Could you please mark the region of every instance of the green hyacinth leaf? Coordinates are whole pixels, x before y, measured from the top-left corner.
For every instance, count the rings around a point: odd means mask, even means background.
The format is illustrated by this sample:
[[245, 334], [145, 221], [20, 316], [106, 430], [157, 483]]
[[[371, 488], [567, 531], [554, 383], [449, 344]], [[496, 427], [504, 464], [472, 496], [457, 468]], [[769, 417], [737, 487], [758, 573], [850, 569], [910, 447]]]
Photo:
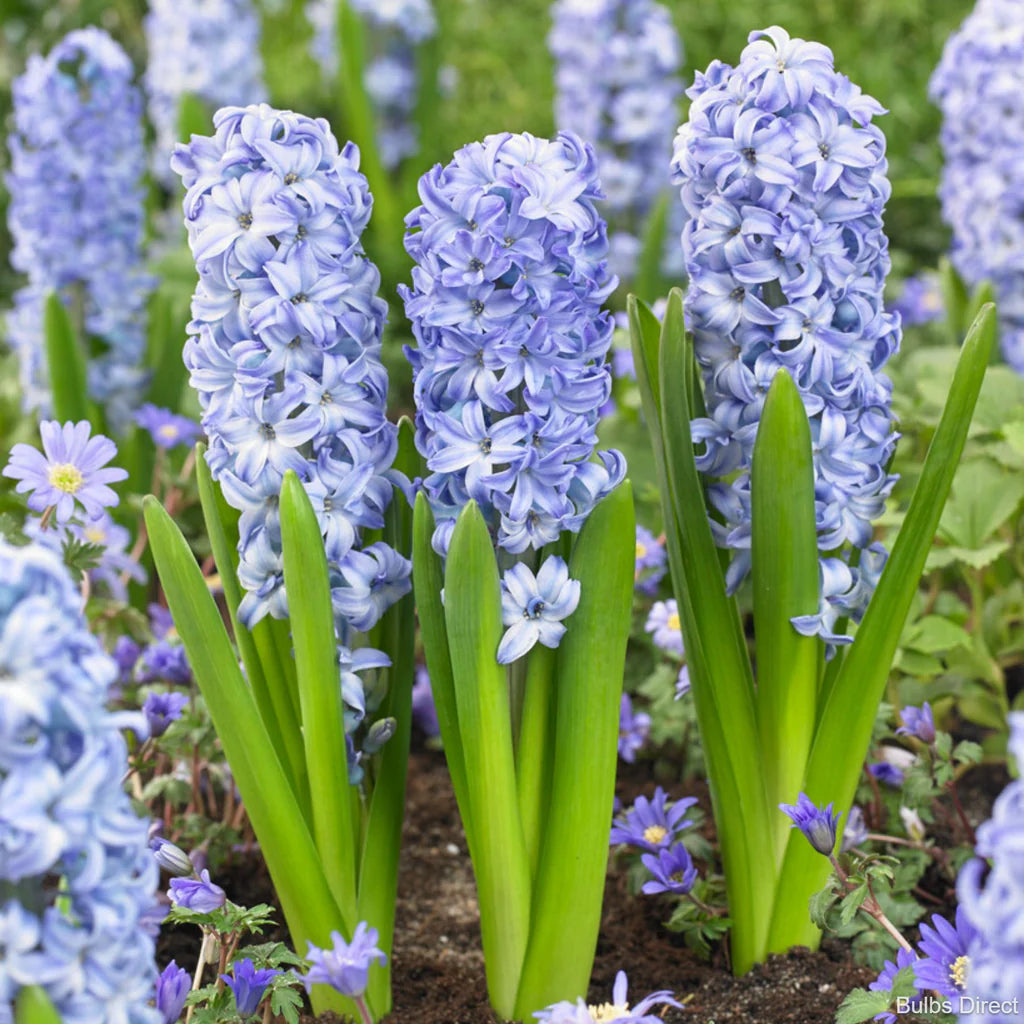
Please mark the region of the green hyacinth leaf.
[[[987, 305], [979, 312], [964, 343], [947, 401], [906, 516], [876, 590], [854, 640], [829, 690], [823, 693], [824, 703], [808, 763], [803, 791], [820, 806], [831, 801], [845, 814], [852, 804], [876, 714], [903, 629], [956, 472], [995, 339], [996, 315], [994, 306]], [[817, 933], [805, 914], [806, 897], [823, 886], [831, 866], [794, 830], [789, 839], [773, 919], [770, 948], [779, 950], [816, 941]]]

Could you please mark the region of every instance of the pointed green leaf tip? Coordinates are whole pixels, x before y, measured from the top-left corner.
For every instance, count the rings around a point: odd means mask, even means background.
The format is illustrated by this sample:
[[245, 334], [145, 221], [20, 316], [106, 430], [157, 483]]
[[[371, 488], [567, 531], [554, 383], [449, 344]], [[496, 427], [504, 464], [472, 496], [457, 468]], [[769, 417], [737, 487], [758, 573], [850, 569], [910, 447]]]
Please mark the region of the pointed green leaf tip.
[[40, 986], [30, 986], [20, 990], [17, 998], [15, 1010], [15, 1024], [61, 1024], [61, 1017], [45, 992]]
[[90, 419], [86, 387], [86, 367], [81, 347], [71, 315], [56, 292], [52, 292], [47, 296], [44, 312], [44, 331], [54, 416], [62, 422]]

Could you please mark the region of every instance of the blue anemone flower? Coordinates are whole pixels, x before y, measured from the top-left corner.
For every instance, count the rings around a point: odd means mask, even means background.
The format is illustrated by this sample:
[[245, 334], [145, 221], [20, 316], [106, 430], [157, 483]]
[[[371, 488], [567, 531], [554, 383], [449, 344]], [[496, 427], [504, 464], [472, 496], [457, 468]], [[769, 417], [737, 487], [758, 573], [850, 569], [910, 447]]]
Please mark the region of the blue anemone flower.
[[835, 847], [838, 821], [842, 812], [834, 814], [832, 802], [820, 809], [806, 794], [800, 792], [797, 805], [779, 804], [779, 808], [791, 818], [793, 823], [791, 827], [799, 828], [814, 849], [825, 856], [831, 856]]
[[637, 797], [634, 805], [613, 821], [610, 837], [611, 846], [622, 843], [637, 847], [650, 853], [656, 853], [671, 846], [680, 832], [694, 824], [686, 818], [687, 811], [697, 803], [696, 798], [688, 797], [668, 803], [667, 793], [659, 785], [652, 800], [642, 796]]
[[916, 987], [920, 990], [932, 990], [952, 999], [961, 996], [966, 992], [970, 961], [969, 950], [977, 932], [962, 907], [957, 907], [954, 926], [937, 913], [931, 919], [931, 923], [920, 925], [920, 941], [918, 945], [921, 956], [914, 964]]
[[679, 842], [666, 849], [659, 850], [657, 854], [644, 854], [640, 859], [653, 878], [643, 884], [642, 891], [646, 894], [654, 894], [666, 892], [679, 895], [689, 893], [697, 879], [698, 873], [690, 855], [683, 843]]

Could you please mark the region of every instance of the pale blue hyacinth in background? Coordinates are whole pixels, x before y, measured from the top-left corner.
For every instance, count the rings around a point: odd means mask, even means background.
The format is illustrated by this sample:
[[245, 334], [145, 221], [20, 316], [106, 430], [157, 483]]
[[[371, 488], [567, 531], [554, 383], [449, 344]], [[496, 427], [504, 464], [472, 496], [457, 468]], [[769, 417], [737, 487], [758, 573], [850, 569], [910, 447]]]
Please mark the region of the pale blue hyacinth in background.
[[[886, 469], [895, 446], [890, 383], [881, 370], [900, 343], [900, 317], [884, 310], [883, 290], [890, 263], [881, 214], [890, 192], [883, 134], [871, 121], [884, 109], [834, 68], [831, 50], [820, 44], [791, 38], [780, 27], [753, 33], [736, 69], [715, 60], [695, 81], [688, 121], [677, 134], [674, 167], [688, 216], [682, 242], [691, 281], [685, 308], [703, 378], [708, 417], [693, 421], [694, 440], [706, 447], [698, 457], [700, 471], [721, 479], [708, 489], [718, 516], [712, 526], [719, 544], [736, 550], [726, 576], [734, 590], [750, 570], [750, 464], [762, 405], [773, 376], [782, 369], [792, 374], [810, 419], [814, 457], [817, 528], [821, 562], [820, 612], [794, 621], [801, 633], [821, 635], [830, 645], [849, 638], [836, 633], [837, 620], [861, 618], [885, 562], [885, 552], [872, 542], [872, 522], [881, 512], [895, 479]], [[848, 563], [852, 548], [863, 549], [857, 566]]]
[[[406, 157], [416, 152], [418, 142], [413, 119], [418, 87], [415, 47], [433, 36], [437, 29], [435, 14], [430, 0], [349, 0], [352, 9], [363, 18], [367, 27], [368, 51], [364, 68], [364, 84], [377, 116], [377, 141], [384, 166], [393, 170]], [[310, 47], [326, 78], [333, 79], [338, 75], [338, 0], [309, 0], [306, 7], [307, 16], [314, 29]]]
[[176, 186], [176, 177], [169, 164], [175, 144], [182, 140], [179, 122], [182, 97], [188, 94], [204, 102], [212, 111], [224, 106], [257, 103], [267, 98], [260, 52], [261, 21], [258, 7], [250, 0], [150, 0], [144, 24], [148, 54], [144, 82], [148, 100], [148, 113], [156, 134], [151, 169], [158, 180], [167, 187]]
[[[575, 132], [595, 146], [610, 228], [610, 267], [622, 279], [632, 278], [641, 247], [645, 218], [660, 194], [670, 193], [669, 161], [672, 153], [669, 141], [678, 123], [682, 84], [682, 45], [667, 7], [652, 0], [559, 0], [552, 7], [552, 27], [547, 40], [556, 65], [555, 122], [559, 128]], [[672, 193], [664, 272], [677, 277], [685, 271], [678, 244], [684, 210]]]
[[14, 130], [9, 139], [11, 163], [6, 182], [11, 197], [7, 220], [15, 243], [10, 262], [28, 281], [14, 296], [15, 308], [7, 319], [7, 341], [18, 355], [24, 408], [50, 411], [49, 386], [43, 331], [43, 305], [47, 294], [56, 289], [78, 323], [104, 349], [88, 366], [89, 395], [103, 405], [108, 421], [117, 432], [127, 428], [145, 383], [146, 304], [151, 282], [141, 265], [144, 224], [143, 187], [145, 160], [141, 94], [133, 83], [133, 64], [118, 44], [102, 30], [91, 27], [68, 34], [47, 56], [30, 56], [24, 73], [13, 84]]
[[4, 953], [0, 960], [0, 1021], [10, 1022], [10, 1006], [22, 987], [38, 983], [45, 988], [65, 1024], [158, 1024], [161, 1015], [150, 1006], [157, 981], [153, 937], [146, 928], [155, 911], [158, 869], [147, 844], [148, 822], [137, 817], [120, 783], [127, 770], [127, 748], [121, 728], [145, 735], [145, 720], [139, 713], [108, 713], [103, 706], [118, 669], [89, 631], [80, 610], [81, 598], [56, 554], [37, 545], [16, 548], [0, 541], [0, 662], [4, 667], [0, 698], [0, 931]]
[[1015, 370], [1024, 374], [1024, 5], [1018, 0], [979, 0], [974, 10], [948, 40], [930, 84], [930, 96], [943, 113], [941, 140], [945, 160], [939, 192], [944, 218], [954, 232], [951, 259], [958, 272], [971, 286], [989, 278], [994, 285], [1000, 322], [1000, 342], [1004, 357]]

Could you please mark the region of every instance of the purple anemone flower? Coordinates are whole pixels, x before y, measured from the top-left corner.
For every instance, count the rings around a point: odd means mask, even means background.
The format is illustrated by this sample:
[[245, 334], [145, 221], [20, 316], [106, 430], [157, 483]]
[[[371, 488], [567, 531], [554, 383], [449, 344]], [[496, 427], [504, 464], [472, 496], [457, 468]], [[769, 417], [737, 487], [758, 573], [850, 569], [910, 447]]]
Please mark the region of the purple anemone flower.
[[149, 433], [155, 445], [163, 449], [170, 449], [180, 445], [192, 445], [201, 432], [198, 423], [186, 417], [178, 415], [165, 408], [158, 407], [151, 403], [144, 403], [134, 415], [135, 422]]
[[689, 797], [667, 804], [667, 793], [659, 785], [652, 801], [643, 796], [637, 797], [634, 806], [613, 822], [610, 838], [611, 845], [623, 843], [637, 847], [651, 853], [656, 853], [672, 845], [678, 833], [694, 824], [685, 817], [687, 810], [698, 802], [695, 798]]
[[620, 757], [628, 763], [633, 763], [637, 752], [643, 747], [649, 735], [651, 723], [651, 719], [649, 715], [643, 712], [633, 712], [631, 697], [623, 692], [620, 705], [620, 717], [618, 751]]
[[56, 518], [59, 523], [69, 522], [79, 505], [89, 518], [98, 518], [106, 507], [118, 505], [118, 497], [108, 484], [127, 479], [128, 473], [122, 468], [105, 466], [118, 453], [114, 442], [102, 435], [91, 437], [91, 425], [86, 419], [76, 423], [70, 422], [44, 421], [40, 423], [43, 452], [28, 444], [20, 443], [13, 447], [3, 475], [18, 480], [16, 489], [19, 493], [30, 492], [27, 502], [30, 509], [40, 513], [53, 506]]
[[900, 714], [903, 725], [895, 731], [900, 735], [911, 735], [925, 743], [930, 744], [936, 739], [936, 733], [933, 715], [929, 702], [925, 701], [921, 707], [910, 706], [903, 708]]
[[652, 607], [645, 625], [645, 630], [651, 634], [654, 644], [668, 653], [683, 656], [684, 648], [680, 619], [676, 599], [670, 599], [664, 602], [658, 601]]
[[327, 984], [342, 994], [351, 998], [357, 998], [366, 991], [369, 968], [375, 960], [382, 965], [387, 965], [387, 955], [377, 947], [378, 932], [363, 922], [358, 922], [351, 942], [347, 942], [338, 931], [331, 932], [332, 949], [327, 950], [308, 944], [307, 958], [313, 964], [303, 979], [308, 992], [314, 984]]
[[648, 895], [666, 892], [676, 894], [685, 894], [690, 892], [698, 876], [697, 870], [686, 847], [680, 842], [667, 849], [662, 849], [656, 854], [644, 854], [641, 858], [643, 865], [654, 877], [643, 884], [642, 891]]
[[[899, 971], [915, 963], [916, 957], [912, 951], [902, 948], [898, 950], [896, 962], [886, 960], [878, 978], [868, 985], [869, 991], [891, 991], [895, 978]], [[874, 1020], [879, 1021], [883, 1024], [895, 1024], [896, 1014], [888, 1011], [875, 1015]]]
[[680, 1008], [680, 1004], [674, 999], [671, 992], [662, 990], [651, 993], [631, 1008], [627, 1002], [628, 984], [625, 972], [620, 970], [617, 974], [613, 988], [612, 1002], [588, 1007], [580, 997], [575, 1004], [563, 1000], [533, 1014], [536, 1019], [546, 1024], [592, 1024], [597, 1021], [618, 1021], [624, 1024], [661, 1024], [661, 1017], [648, 1013], [656, 1004]]
[[163, 1024], [178, 1024], [186, 999], [191, 988], [191, 978], [186, 970], [178, 967], [173, 959], [160, 975], [157, 981], [155, 1000], [156, 1009], [162, 1016]]
[[181, 718], [183, 710], [188, 703], [189, 699], [187, 695], [175, 692], [163, 693], [156, 692], [148, 695], [143, 704], [143, 711], [149, 724], [151, 738], [157, 738], [163, 735], [171, 723]]
[[805, 793], [800, 793], [797, 805], [779, 804], [779, 808], [793, 820], [793, 827], [798, 827], [811, 844], [814, 849], [826, 856], [831, 856], [835, 846], [838, 821], [842, 813], [833, 814], [833, 803], [820, 809]]
[[969, 947], [978, 933], [961, 907], [957, 907], [954, 926], [937, 914], [932, 916], [931, 925], [923, 924], [919, 927], [921, 937], [918, 947], [923, 957], [915, 962], [915, 985], [920, 990], [932, 990], [948, 998], [962, 997], [966, 989], [969, 964]]
[[270, 982], [283, 971], [268, 968], [256, 970], [251, 960], [247, 958], [233, 963], [233, 977], [223, 974], [219, 976], [231, 990], [234, 996], [238, 1013], [243, 1017], [256, 1013]]
[[898, 788], [903, 785], [904, 775], [900, 768], [886, 761], [882, 761], [868, 765], [868, 771], [874, 778], [883, 783], [894, 788]]
[[171, 880], [168, 896], [172, 904], [201, 913], [211, 913], [224, 905], [226, 901], [226, 892], [212, 881], [208, 870], [204, 868], [199, 878], [175, 878]]

